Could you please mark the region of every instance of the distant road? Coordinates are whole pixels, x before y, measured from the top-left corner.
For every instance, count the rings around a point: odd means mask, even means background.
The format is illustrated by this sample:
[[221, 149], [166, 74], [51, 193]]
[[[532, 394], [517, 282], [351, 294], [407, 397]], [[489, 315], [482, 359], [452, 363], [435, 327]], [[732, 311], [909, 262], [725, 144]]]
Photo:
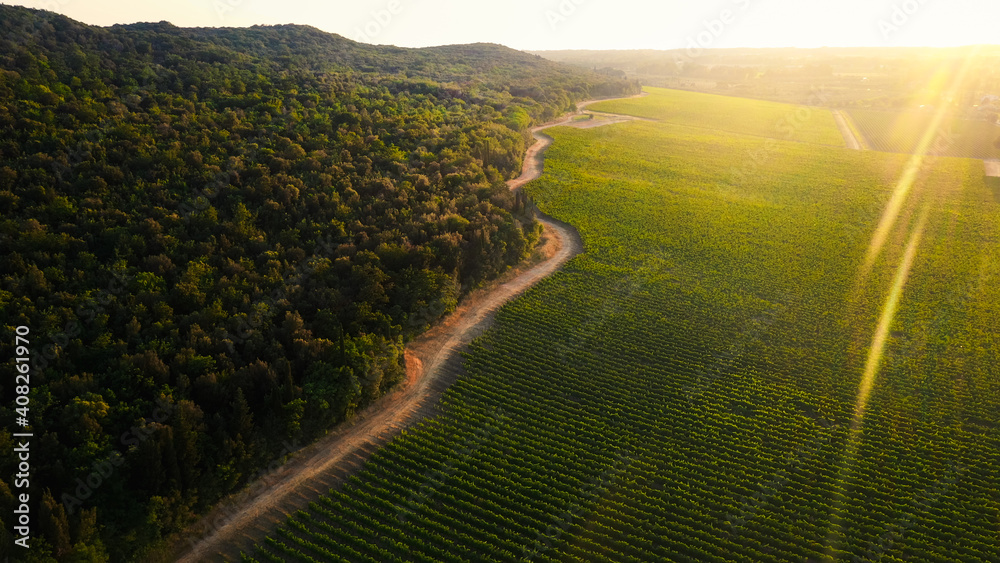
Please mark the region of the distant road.
[[865, 150], [859, 139], [855, 136], [854, 131], [847, 121], [848, 117], [843, 114], [840, 110], [831, 109], [831, 111], [838, 127], [849, 149], [856, 150]]

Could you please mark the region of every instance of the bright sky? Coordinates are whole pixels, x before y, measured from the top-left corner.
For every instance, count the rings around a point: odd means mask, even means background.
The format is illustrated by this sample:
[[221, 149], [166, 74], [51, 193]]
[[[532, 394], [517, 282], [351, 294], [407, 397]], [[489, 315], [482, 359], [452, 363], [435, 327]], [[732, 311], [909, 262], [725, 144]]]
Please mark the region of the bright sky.
[[1000, 2], [996, 0], [655, 0], [367, 0], [0, 0], [4, 3], [52, 10], [86, 23], [98, 25], [168, 20], [178, 26], [237, 27], [259, 24], [304, 23], [357, 40], [412, 47], [473, 42], [493, 42], [524, 50], [561, 49], [669, 49], [691, 47], [950, 46], [999, 43]]

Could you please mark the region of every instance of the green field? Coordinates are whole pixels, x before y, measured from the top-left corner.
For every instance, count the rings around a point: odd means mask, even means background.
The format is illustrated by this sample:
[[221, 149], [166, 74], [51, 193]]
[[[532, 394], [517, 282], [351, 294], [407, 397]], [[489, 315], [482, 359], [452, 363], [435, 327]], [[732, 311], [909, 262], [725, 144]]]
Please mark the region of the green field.
[[[528, 187], [542, 210], [579, 228], [587, 251], [504, 309], [467, 357], [467, 373], [444, 395], [443, 414], [394, 439], [343, 487], [294, 517], [252, 555], [256, 561], [820, 561], [996, 561], [1000, 552], [1000, 449], [999, 370], [1000, 212], [975, 160], [927, 159], [869, 274], [859, 274], [880, 215], [910, 157], [759, 138], [767, 130], [745, 121], [746, 135], [710, 131], [710, 118], [691, 124], [635, 122], [588, 130], [556, 128], [543, 177]], [[921, 208], [930, 212], [859, 433], [851, 432], [858, 388], [874, 331]], [[681, 94], [709, 115], [752, 115], [759, 102], [656, 91], [652, 96], [593, 109], [662, 116]], [[838, 136], [831, 118], [801, 132], [824, 142]]]
[[[652, 93], [651, 97], [616, 100], [594, 104], [588, 107], [595, 111], [626, 114], [660, 121], [673, 124], [704, 128], [716, 133], [724, 132], [839, 146], [846, 146], [829, 110], [817, 107], [795, 106], [779, 103], [659, 88], [647, 87], [643, 90]], [[823, 100], [818, 97], [813, 102], [822, 106]]]
[[[931, 126], [935, 115], [934, 111], [920, 111], [898, 112], [854, 109], [848, 112], [863, 136], [874, 150], [889, 152], [915, 153], [925, 133]], [[1000, 127], [985, 121], [976, 121], [945, 117], [937, 133], [933, 136], [925, 152], [936, 155], [984, 159], [1000, 158], [1000, 150], [994, 144], [1000, 136]]]

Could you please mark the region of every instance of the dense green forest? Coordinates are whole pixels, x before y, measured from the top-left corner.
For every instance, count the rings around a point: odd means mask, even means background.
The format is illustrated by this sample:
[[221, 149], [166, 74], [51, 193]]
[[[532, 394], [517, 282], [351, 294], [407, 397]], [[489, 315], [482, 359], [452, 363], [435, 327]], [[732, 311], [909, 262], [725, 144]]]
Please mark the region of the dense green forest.
[[[504, 185], [520, 168], [530, 125], [554, 117], [584, 98], [638, 92], [639, 86], [616, 75], [579, 70], [492, 44], [416, 49], [368, 46], [301, 25], [241, 29], [181, 29], [165, 23], [94, 28], [49, 12], [0, 5], [0, 312], [6, 335], [0, 347], [8, 375], [14, 372], [14, 327], [28, 326], [33, 368], [30, 379], [32, 560], [121, 561], [138, 559], [283, 454], [313, 439], [387, 391], [402, 375], [404, 342], [454, 307], [462, 294], [527, 256], [540, 234], [529, 203]], [[15, 457], [0, 457], [0, 544], [11, 546]], [[13, 450], [14, 392], [12, 375], [2, 382], [0, 450]]]

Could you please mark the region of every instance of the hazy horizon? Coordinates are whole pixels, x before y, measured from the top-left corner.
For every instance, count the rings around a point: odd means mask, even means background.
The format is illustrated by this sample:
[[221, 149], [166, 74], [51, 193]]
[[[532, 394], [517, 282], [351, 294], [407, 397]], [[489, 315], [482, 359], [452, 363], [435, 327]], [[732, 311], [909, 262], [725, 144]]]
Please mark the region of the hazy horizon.
[[488, 42], [528, 51], [555, 50], [617, 50], [705, 48], [932, 47], [954, 47], [998, 42], [991, 22], [1000, 20], [1000, 4], [977, 0], [955, 0], [948, 3], [925, 0], [848, 0], [837, 3], [785, 0], [720, 0], [703, 6], [673, 0], [655, 4], [639, 0], [548, 0], [538, 3], [525, 0], [514, 0], [505, 4], [478, 5], [451, 0], [368, 0], [326, 3], [315, 0], [288, 0], [280, 3], [261, 0], [183, 0], [173, 3], [139, 3], [120, 0], [5, 0], [0, 3], [54, 11], [90, 25], [106, 25], [167, 21], [181, 27], [248, 27], [253, 25], [304, 24], [361, 42], [409, 47]]

